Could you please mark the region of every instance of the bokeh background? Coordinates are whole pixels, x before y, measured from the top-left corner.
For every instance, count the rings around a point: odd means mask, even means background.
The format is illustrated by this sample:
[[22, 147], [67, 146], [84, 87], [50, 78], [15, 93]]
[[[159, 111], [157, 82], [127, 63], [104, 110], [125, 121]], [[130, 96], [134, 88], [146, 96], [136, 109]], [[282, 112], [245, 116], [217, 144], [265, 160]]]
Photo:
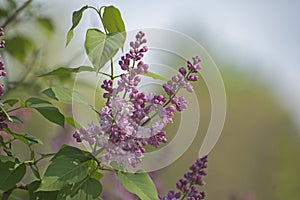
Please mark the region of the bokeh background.
[[[281, 0], [271, 1], [245, 0], [177, 1], [110, 1], [50, 0], [52, 1], [33, 0], [29, 6], [11, 23], [6, 27], [7, 53], [2, 53], [8, 67], [7, 93], [4, 98], [15, 97], [39, 96], [42, 89], [50, 85], [60, 84], [71, 87], [73, 83], [64, 77], [58, 78], [37, 78], [38, 75], [61, 66], [76, 67], [86, 62], [83, 47], [84, 33], [88, 27], [99, 25], [97, 17], [91, 12], [86, 12], [81, 23], [75, 33], [75, 37], [69, 47], [65, 48], [66, 34], [71, 25], [71, 13], [86, 4], [98, 7], [105, 5], [114, 5], [121, 10], [127, 30], [146, 28], [161, 28], [177, 31], [191, 37], [206, 49], [218, 67], [223, 78], [227, 96], [227, 116], [222, 134], [218, 142], [209, 155], [209, 166], [205, 189], [208, 195], [208, 200], [224, 199], [229, 200], [298, 200], [300, 195], [300, 82], [300, 2], [296, 0]], [[176, 182], [196, 159], [210, 120], [210, 98], [204, 81], [200, 80], [195, 86], [201, 110], [201, 119], [198, 135], [184, 155], [170, 166], [153, 173], [153, 177], [157, 183], [162, 194], [175, 187]], [[65, 130], [50, 124], [36, 113], [27, 111], [16, 113], [29, 124], [15, 128], [40, 136], [47, 145], [38, 148], [43, 152], [57, 150], [62, 143], [72, 144], [71, 138], [72, 130]], [[4, 22], [7, 16], [26, 1], [18, 1], [0, 0], [0, 25]], [[168, 126], [168, 132], [176, 132], [176, 123], [180, 121], [180, 116], [176, 117], [175, 126]], [[70, 113], [71, 107], [60, 107], [66, 113]], [[105, 189], [113, 191], [114, 185], [104, 185]], [[178, 48], [187, 48], [187, 52], [192, 50], [178, 42]], [[82, 83], [82, 88], [89, 88], [88, 84]], [[176, 66], [176, 59], [170, 61]], [[118, 199], [110, 196], [106, 199]], [[89, 97], [87, 89], [85, 96]]]

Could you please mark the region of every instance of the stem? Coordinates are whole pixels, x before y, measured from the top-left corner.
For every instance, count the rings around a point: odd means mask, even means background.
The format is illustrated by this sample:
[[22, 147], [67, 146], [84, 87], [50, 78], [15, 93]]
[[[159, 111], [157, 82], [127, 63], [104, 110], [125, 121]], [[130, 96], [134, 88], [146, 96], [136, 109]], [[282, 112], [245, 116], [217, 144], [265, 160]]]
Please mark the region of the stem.
[[115, 76], [114, 78], [114, 66], [112, 58], [111, 61], [111, 76], [110, 74], [111, 80], [114, 80]]
[[109, 166], [104, 165], [104, 164], [99, 162], [98, 165], [100, 170], [106, 171], [115, 172], [115, 170], [110, 168]]
[[31, 147], [31, 145], [28, 146], [28, 147], [30, 150], [31, 155], [30, 153], [31, 161], [33, 162], [29, 162], [29, 165], [30, 167], [33, 172], [33, 173], [36, 177], [36, 179], [37, 177], [40, 181], [41, 179], [40, 173], [38, 168], [37, 163], [35, 156], [35, 152]]
[[23, 10], [34, 0], [29, 0], [27, 1], [21, 6], [16, 10], [15, 11], [11, 16], [6, 19], [6, 20], [0, 27], [4, 28], [9, 24], [16, 19], [16, 18], [20, 13]]
[[93, 151], [92, 154], [95, 159], [96, 160], [97, 160], [96, 156], [98, 156], [104, 149], [105, 148], [100, 148], [100, 149]]
[[7, 112], [7, 113], [15, 111], [21, 109], [23, 107], [19, 107], [12, 109], [8, 111]]
[[[163, 106], [164, 109], [171, 101], [176, 95], [179, 91], [181, 88], [182, 87], [178, 87], [178, 88], [173, 95], [170, 95], [168, 100]], [[148, 119], [143, 123], [142, 124], [141, 126], [144, 126], [146, 124], [158, 114], [158, 111], [155, 113]], [[192, 73], [190, 72], [184, 77], [184, 78], [186, 82], [187, 77]]]
[[[181, 200], [185, 200], [183, 199], [189, 194], [184, 192], [183, 194], [183, 198], [182, 196]], [[193, 182], [190, 182], [189, 184], [189, 188], [191, 188], [193, 186]]]
[[[110, 77], [112, 76], [108, 74], [103, 72], [99, 72], [97, 73]], [[114, 78], [115, 78], [115, 77], [114, 76]]]
[[55, 155], [55, 153], [49, 153], [48, 155], [43, 157], [43, 156], [36, 160], [35, 159], [35, 164], [36, 164], [42, 160], [48, 157], [50, 157]]

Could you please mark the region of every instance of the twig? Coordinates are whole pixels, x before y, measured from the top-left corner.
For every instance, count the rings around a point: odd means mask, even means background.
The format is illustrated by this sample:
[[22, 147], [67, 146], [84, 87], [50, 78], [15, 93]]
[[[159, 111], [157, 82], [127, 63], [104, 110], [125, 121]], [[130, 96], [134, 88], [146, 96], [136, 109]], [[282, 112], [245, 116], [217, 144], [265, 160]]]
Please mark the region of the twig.
[[25, 3], [16, 10], [15, 11], [11, 16], [6, 19], [6, 20], [0, 27], [4, 28], [16, 18], [22, 10], [26, 8], [33, 0], [27, 0]]
[[17, 184], [15, 185], [11, 188], [3, 193], [2, 200], [8, 200], [9, 198], [9, 197], [13, 191], [13, 190], [18, 189], [28, 190], [28, 187], [25, 185], [21, 184]]

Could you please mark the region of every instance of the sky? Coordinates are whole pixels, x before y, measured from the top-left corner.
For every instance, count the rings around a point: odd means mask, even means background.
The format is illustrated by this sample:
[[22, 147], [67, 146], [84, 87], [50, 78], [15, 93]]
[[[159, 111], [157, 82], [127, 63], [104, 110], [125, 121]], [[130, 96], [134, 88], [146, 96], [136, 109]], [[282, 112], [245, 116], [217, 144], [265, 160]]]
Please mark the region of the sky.
[[[270, 88], [285, 108], [289, 110], [300, 131], [300, 37], [300, 1], [296, 0], [228, 0], [224, 1], [220, 0], [198, 0], [172, 1], [168, 0], [162, 1], [155, 0], [149, 1], [139, 1], [135, 0], [127, 1], [113, 0], [109, 2], [96, 0], [85, 1], [77, 0], [68, 0], [64, 1], [55, 0], [47, 2], [44, 6], [48, 8], [49, 12], [63, 11], [67, 19], [70, 18], [72, 11], [77, 10], [82, 6], [86, 4], [93, 5], [99, 7], [103, 5], [114, 5], [121, 10], [127, 29], [130, 30], [149, 27], [154, 28], [165, 28], [181, 32], [195, 39], [207, 49], [211, 56], [237, 65], [242, 69], [266, 82]], [[195, 35], [192, 30], [197, 30], [200, 35]]]

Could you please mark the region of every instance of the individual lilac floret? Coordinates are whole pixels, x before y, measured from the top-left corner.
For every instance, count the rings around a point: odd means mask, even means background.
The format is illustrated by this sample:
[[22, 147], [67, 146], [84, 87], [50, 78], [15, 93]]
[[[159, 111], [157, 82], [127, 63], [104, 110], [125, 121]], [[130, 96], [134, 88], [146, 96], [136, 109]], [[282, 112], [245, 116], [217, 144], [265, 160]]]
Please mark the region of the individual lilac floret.
[[198, 186], [202, 186], [206, 185], [202, 177], [207, 175], [206, 168], [207, 168], [208, 156], [204, 156], [196, 161], [189, 169], [192, 170], [184, 174], [184, 178], [180, 179], [176, 184], [177, 189], [181, 192], [179, 192], [175, 193], [173, 190], [169, 191], [168, 195], [165, 197], [160, 197], [161, 200], [177, 200], [181, 199], [192, 200], [198, 200], [205, 199], [206, 195], [204, 191], [200, 191], [197, 187]]
[[[163, 86], [168, 96], [160, 94], [147, 94], [143, 91], [139, 91], [138, 87], [141, 81], [141, 75], [148, 72], [149, 66], [141, 60], [148, 49], [145, 45], [146, 41], [144, 32], [139, 32], [136, 36], [136, 41], [130, 43], [130, 49], [128, 53], [121, 57], [119, 64], [124, 73], [119, 75], [115, 85], [111, 79], [104, 80], [101, 88], [105, 91], [103, 97], [107, 99], [106, 105], [100, 113], [100, 125], [96, 126], [90, 123], [89, 128], [82, 128], [76, 131], [73, 135], [77, 142], [87, 141], [94, 150], [93, 155], [101, 155], [101, 161], [109, 164], [114, 161], [126, 168], [130, 167], [134, 167], [141, 161], [146, 145], [151, 145], [157, 148], [163, 143], [167, 143], [165, 128], [169, 123], [173, 123], [174, 114], [176, 110], [180, 112], [187, 108], [187, 102], [182, 96], [178, 97], [176, 95], [181, 88], [185, 88], [192, 92], [192, 87], [188, 82], [197, 80], [195, 73], [197, 66], [193, 67], [196, 69], [189, 68], [187, 63], [186, 68], [180, 69], [178, 74]], [[193, 62], [193, 66], [198, 64], [198, 62]]]

